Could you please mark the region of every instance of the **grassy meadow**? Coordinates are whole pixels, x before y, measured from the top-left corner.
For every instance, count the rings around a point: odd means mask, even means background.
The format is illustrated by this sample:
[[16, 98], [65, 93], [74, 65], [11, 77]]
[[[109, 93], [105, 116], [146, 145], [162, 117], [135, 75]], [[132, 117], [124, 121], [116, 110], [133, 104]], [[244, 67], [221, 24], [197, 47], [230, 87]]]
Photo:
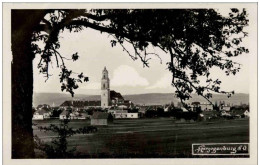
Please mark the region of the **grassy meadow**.
[[[116, 120], [111, 124], [107, 126], [102, 126], [98, 127], [98, 131], [96, 133], [86, 134], [78, 134], [73, 136], [68, 139], [68, 146], [71, 148], [76, 146], [77, 152], [77, 158], [172, 158], [177, 157], [181, 158], [192, 157], [191, 152], [192, 143], [249, 143], [249, 119], [223, 120], [218, 120], [211, 122], [205, 122], [207, 121], [188, 123], [190, 122], [179, 123], [171, 118], [154, 118], [152, 119], [138, 119]], [[35, 126], [33, 126], [34, 132], [40, 139], [47, 143], [56, 135], [50, 132], [45, 132], [41, 131]], [[90, 120], [73, 120], [68, 124], [74, 128], [79, 128], [90, 125]], [[39, 126], [47, 126], [50, 124], [59, 124], [59, 119], [50, 119], [52, 120], [32, 121]], [[45, 156], [38, 152], [38, 157]]]

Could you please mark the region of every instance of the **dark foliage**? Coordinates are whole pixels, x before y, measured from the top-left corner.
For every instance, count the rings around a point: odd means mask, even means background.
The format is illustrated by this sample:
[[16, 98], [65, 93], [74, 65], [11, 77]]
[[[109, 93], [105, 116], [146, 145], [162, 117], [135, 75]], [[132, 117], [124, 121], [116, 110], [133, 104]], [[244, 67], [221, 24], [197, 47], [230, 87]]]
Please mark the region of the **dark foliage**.
[[62, 113], [62, 109], [56, 108], [55, 107], [52, 111], [51, 117], [60, 117], [58, 116]]
[[195, 120], [193, 121], [198, 120], [199, 116], [199, 113], [197, 112], [190, 111], [186, 112], [180, 111], [175, 111], [174, 113], [173, 111], [173, 116], [177, 119], [182, 119], [182, 118], [186, 120]]
[[128, 113], [138, 113], [138, 111], [139, 109], [134, 107], [134, 108], [128, 110]]
[[147, 110], [145, 114], [145, 117], [150, 118], [157, 117], [157, 111], [153, 110]]
[[[213, 9], [184, 9], [160, 10], [156, 9], [150, 10], [128, 10], [124, 9], [118, 10], [93, 10], [53, 10], [48, 13], [49, 19], [41, 20], [46, 24], [44, 36], [40, 31], [34, 33], [33, 41], [43, 40], [46, 44], [44, 50], [40, 50], [37, 45], [33, 44], [36, 53], [40, 54], [42, 58], [39, 64], [42, 73], [49, 77], [48, 72], [48, 66], [52, 56], [56, 57], [57, 65], [61, 67], [61, 74], [62, 92], [64, 89], [74, 95], [73, 90], [78, 88], [77, 82], [82, 82], [81, 78], [88, 82], [88, 78], [80, 74], [77, 79], [71, 77], [72, 72], [65, 67], [64, 61], [65, 57], [61, 56], [57, 51], [60, 47], [58, 36], [63, 30], [68, 29], [72, 32], [78, 32], [86, 28], [92, 28], [99, 31], [108, 33], [115, 38], [110, 42], [112, 47], [119, 45], [124, 49], [133, 60], [140, 59], [145, 66], [149, 67], [149, 60], [151, 55], [161, 56], [153, 52], [149, 52], [148, 47], [157, 47], [170, 56], [172, 60], [168, 63], [168, 67], [172, 74], [173, 78], [171, 83], [177, 89], [175, 93], [183, 102], [191, 97], [190, 93], [195, 92], [209, 101], [212, 96], [211, 92], [223, 93], [230, 97], [234, 92], [228, 92], [220, 90], [221, 79], [213, 80], [210, 76], [210, 69], [214, 67], [220, 68], [228, 75], [237, 73], [240, 68], [240, 64], [234, 62], [229, 58], [250, 52], [246, 48], [240, 45], [244, 37], [248, 34], [242, 30], [248, 23], [247, 14], [245, 10], [240, 11], [232, 8], [228, 17], [223, 17]], [[132, 45], [132, 49], [136, 53], [132, 54], [124, 47], [125, 43]], [[205, 77], [206, 85], [202, 85], [198, 78]], [[76, 53], [71, 56], [73, 61], [78, 59], [79, 55]], [[62, 60], [60, 65], [58, 59]]]
[[250, 110], [249, 105], [243, 104], [245, 105], [240, 105], [232, 106], [230, 110], [248, 110], [249, 111]]

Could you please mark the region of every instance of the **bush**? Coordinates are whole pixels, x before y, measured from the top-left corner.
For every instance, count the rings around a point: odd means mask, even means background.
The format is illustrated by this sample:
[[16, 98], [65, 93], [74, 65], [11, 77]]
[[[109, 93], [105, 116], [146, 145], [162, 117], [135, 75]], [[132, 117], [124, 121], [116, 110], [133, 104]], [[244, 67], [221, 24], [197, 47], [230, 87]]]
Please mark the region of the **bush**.
[[97, 131], [97, 128], [92, 126], [85, 127], [77, 129], [73, 129], [70, 127], [68, 125], [70, 121], [69, 119], [65, 119], [61, 121], [61, 122], [58, 126], [53, 124], [47, 127], [37, 127], [42, 131], [46, 131], [44, 132], [50, 131], [55, 133], [59, 136], [53, 138], [51, 141], [51, 144], [44, 143], [39, 137], [35, 136], [34, 137], [35, 144], [35, 148], [40, 150], [46, 153], [47, 158], [70, 158], [75, 156], [76, 152], [76, 147], [73, 148], [69, 150], [68, 147], [68, 143], [67, 139], [72, 136], [76, 134], [85, 134], [95, 132]]

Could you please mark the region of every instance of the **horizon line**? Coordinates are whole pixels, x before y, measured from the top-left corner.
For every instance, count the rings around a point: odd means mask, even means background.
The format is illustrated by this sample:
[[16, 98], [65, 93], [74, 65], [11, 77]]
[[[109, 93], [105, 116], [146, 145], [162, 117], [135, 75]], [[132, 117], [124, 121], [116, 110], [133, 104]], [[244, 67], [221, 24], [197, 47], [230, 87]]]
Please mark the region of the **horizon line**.
[[[61, 94], [70, 95], [70, 93], [62, 92], [33, 92], [34, 95], [34, 93], [41, 94]], [[162, 93], [158, 92], [152, 92], [150, 93], [146, 93], [130, 94], [121, 94], [124, 95], [137, 95], [152, 94], [175, 94], [173, 93], [168, 93], [160, 92]], [[92, 96], [101, 95], [99, 94], [88, 94], [78, 93], [74, 93], [74, 97], [77, 95], [85, 95]], [[239, 93], [234, 93], [234, 95], [239, 94], [245, 94], [249, 95], [249, 93], [237, 92]], [[216, 95], [225, 95], [227, 94], [213, 93], [211, 94]], [[191, 94], [195, 94], [197, 93], [193, 93]]]

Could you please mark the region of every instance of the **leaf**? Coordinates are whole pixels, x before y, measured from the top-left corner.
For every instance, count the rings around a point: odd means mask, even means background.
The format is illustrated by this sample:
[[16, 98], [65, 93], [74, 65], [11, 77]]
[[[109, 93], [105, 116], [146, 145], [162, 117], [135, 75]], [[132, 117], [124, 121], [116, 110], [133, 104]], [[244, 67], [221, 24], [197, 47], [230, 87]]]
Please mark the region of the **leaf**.
[[74, 53], [72, 56], [72, 60], [74, 61], [78, 60], [79, 56], [78, 57], [78, 53]]
[[89, 78], [88, 77], [84, 77], [84, 82], [88, 82], [89, 80]]
[[83, 71], [82, 73], [77, 76], [80, 78], [80, 79], [84, 77], [83, 75]]
[[61, 87], [61, 89], [63, 92], [66, 88], [65, 84], [63, 83]]
[[236, 8], [231, 8], [231, 11], [235, 13], [239, 12], [240, 11]]

